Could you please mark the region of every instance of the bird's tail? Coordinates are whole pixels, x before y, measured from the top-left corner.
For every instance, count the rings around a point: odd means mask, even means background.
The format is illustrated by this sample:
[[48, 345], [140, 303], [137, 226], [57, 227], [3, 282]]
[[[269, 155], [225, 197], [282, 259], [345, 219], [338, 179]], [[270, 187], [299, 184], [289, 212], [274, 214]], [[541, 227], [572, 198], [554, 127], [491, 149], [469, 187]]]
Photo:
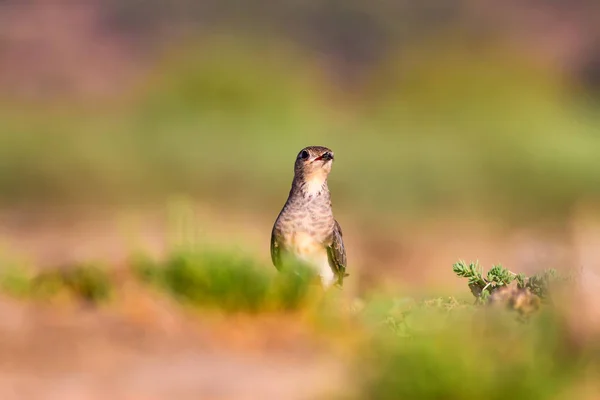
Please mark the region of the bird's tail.
[[348, 277], [350, 275], [344, 271], [346, 270], [343, 270], [339, 272], [337, 281], [335, 285], [342, 289], [343, 286], [343, 282], [344, 278]]

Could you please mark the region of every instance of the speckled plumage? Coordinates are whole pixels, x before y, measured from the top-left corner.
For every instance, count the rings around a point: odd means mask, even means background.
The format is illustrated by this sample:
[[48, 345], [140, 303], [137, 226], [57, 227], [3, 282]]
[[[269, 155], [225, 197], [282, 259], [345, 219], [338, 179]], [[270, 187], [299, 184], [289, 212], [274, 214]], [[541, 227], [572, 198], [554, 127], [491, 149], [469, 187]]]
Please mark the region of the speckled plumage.
[[288, 198], [273, 227], [271, 238], [271, 257], [275, 266], [280, 269], [282, 265], [282, 257], [287, 254], [316, 268], [321, 278], [323, 286], [327, 287], [334, 283], [341, 286], [346, 275], [346, 256], [340, 224], [333, 217], [330, 194], [327, 184], [327, 178], [333, 162], [333, 153], [330, 149], [320, 146], [311, 146], [301, 150], [296, 159], [294, 177]]

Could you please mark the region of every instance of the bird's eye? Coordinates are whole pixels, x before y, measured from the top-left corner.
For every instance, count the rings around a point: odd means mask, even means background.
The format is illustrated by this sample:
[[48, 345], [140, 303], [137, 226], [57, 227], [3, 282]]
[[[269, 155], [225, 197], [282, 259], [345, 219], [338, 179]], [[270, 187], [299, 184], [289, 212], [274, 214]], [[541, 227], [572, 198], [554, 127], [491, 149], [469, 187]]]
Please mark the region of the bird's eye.
[[304, 150], [300, 153], [300, 158], [304, 159], [308, 159], [309, 158], [309, 154], [308, 151]]

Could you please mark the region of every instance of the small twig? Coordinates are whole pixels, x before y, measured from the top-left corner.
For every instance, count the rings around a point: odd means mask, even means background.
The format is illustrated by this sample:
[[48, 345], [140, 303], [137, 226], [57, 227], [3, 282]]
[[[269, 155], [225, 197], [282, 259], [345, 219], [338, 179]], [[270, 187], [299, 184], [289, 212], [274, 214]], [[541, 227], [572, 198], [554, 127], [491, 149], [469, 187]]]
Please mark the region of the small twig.
[[492, 283], [493, 282], [488, 282], [484, 287], [481, 292], [483, 293]]

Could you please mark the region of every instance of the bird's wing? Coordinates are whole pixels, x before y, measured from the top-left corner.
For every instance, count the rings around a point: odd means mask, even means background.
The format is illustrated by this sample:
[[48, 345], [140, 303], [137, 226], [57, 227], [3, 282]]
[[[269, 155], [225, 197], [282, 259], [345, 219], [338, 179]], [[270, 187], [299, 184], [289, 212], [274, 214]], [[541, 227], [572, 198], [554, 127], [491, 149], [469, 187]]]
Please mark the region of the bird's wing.
[[271, 239], [270, 248], [271, 258], [274, 265], [278, 270], [280, 270], [282, 265], [281, 254], [281, 249], [276, 236], [275, 231], [275, 227], [272, 232]]
[[349, 275], [346, 272], [347, 259], [346, 258], [346, 253], [343, 241], [342, 230], [338, 222], [335, 220], [334, 228], [332, 236], [332, 243], [327, 248], [330, 265], [337, 277], [337, 284], [341, 287], [343, 284], [343, 279]]

